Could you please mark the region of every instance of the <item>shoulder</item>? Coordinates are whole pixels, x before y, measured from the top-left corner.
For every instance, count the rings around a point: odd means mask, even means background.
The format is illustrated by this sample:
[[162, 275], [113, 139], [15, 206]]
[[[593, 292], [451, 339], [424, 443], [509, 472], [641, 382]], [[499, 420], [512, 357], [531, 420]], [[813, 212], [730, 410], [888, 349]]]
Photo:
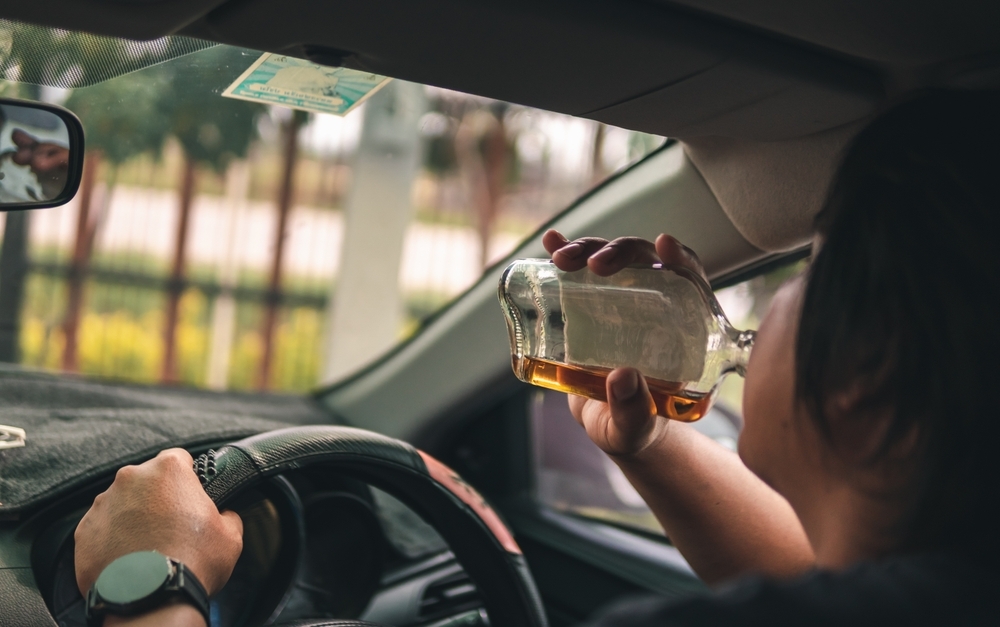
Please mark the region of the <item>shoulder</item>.
[[961, 560], [943, 556], [917, 556], [887, 561], [861, 564], [843, 572], [816, 571], [792, 580], [778, 581], [756, 578], [745, 579], [712, 593], [679, 600], [650, 597], [623, 602], [592, 623], [591, 627], [732, 627], [826, 625], [861, 627], [897, 624], [916, 625], [983, 625], [1000, 623], [1000, 606], [990, 592], [998, 582], [995, 573], [984, 577], [984, 572]]

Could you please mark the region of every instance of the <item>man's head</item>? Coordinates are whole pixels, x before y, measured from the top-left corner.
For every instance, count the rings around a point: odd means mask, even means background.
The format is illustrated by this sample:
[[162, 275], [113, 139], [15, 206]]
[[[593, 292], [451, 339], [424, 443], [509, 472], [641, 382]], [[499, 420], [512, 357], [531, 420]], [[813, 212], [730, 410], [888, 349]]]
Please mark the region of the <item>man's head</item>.
[[847, 150], [825, 206], [817, 219], [817, 249], [807, 275], [782, 291], [763, 326], [747, 382], [747, 426], [741, 450], [749, 466], [787, 496], [797, 510], [814, 506], [824, 493], [847, 485], [899, 515], [886, 521], [885, 534], [908, 547], [986, 541], [993, 523], [989, 495], [1000, 478], [990, 458], [1000, 435], [991, 393], [1000, 345], [991, 327], [995, 316], [991, 295], [1000, 290], [999, 201], [995, 180], [1000, 169], [1000, 99], [993, 95], [934, 91], [894, 107], [865, 128]]

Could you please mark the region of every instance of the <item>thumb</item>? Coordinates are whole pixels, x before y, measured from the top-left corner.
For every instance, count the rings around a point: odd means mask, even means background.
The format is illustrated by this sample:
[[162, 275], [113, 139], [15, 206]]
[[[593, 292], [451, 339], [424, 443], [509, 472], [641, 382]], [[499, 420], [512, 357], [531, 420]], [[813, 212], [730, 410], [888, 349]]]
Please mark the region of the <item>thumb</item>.
[[219, 513], [222, 515], [224, 528], [230, 533], [232, 537], [242, 539], [243, 533], [243, 523], [241, 517], [234, 511], [230, 510], [226, 510]]
[[214, 543], [210, 550], [202, 553], [195, 560], [200, 568], [195, 573], [208, 592], [210, 596], [222, 589], [230, 578], [232, 571], [242, 552], [243, 546], [243, 523], [241, 518], [235, 511], [228, 510], [220, 512], [221, 525], [222, 529], [214, 538]]
[[607, 376], [607, 395], [612, 422], [622, 437], [621, 449], [633, 454], [639, 452], [650, 443], [656, 424], [656, 406], [644, 379], [637, 369], [625, 367], [616, 369]]

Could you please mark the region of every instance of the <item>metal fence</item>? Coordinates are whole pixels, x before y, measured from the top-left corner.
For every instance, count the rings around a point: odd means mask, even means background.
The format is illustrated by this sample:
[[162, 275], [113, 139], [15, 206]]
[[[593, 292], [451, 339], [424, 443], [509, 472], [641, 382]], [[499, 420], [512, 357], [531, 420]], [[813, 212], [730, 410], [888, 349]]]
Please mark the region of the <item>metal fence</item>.
[[[261, 138], [245, 159], [232, 162], [222, 173], [187, 160], [176, 142], [167, 144], [161, 155], [141, 155], [117, 165], [88, 152], [82, 192], [66, 207], [7, 215], [0, 259], [0, 358], [30, 367], [140, 382], [165, 382], [224, 389], [308, 390], [321, 382], [331, 306], [338, 293], [350, 194], [356, 193], [359, 122], [299, 117], [272, 110], [262, 124]], [[474, 101], [486, 114], [506, 116], [501, 138], [517, 161], [518, 173], [494, 193], [487, 228], [467, 170], [434, 166], [434, 150], [443, 138], [454, 143], [456, 116], [469, 116], [469, 104], [461, 111], [439, 91], [427, 90], [433, 104], [419, 122], [423, 164], [413, 178], [397, 277], [402, 311], [394, 342], [413, 332], [422, 320], [477, 279], [484, 265], [506, 254], [524, 237], [604, 175], [654, 148], [660, 140], [571, 118], [522, 109], [491, 110], [492, 102]], [[555, 143], [559, 151], [586, 155], [570, 163], [553, 158]]]

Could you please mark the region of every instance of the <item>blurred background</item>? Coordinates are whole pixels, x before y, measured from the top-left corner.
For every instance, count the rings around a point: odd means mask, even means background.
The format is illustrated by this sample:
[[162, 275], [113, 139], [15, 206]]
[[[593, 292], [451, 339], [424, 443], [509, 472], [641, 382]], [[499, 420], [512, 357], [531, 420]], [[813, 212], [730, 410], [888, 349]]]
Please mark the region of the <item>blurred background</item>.
[[[486, 268], [593, 186], [662, 145], [665, 139], [580, 119], [395, 80], [345, 117], [309, 113], [223, 98], [219, 94], [261, 55], [256, 51], [216, 45], [85, 87], [45, 87], [21, 81], [41, 73], [58, 78], [47, 83], [86, 85], [89, 65], [49, 54], [44, 69], [27, 67], [41, 40], [65, 43], [66, 32], [36, 28], [31, 56], [24, 44], [0, 46], [0, 95], [55, 102], [77, 113], [85, 127], [87, 148], [83, 181], [75, 200], [60, 208], [0, 214], [0, 360], [29, 367], [139, 382], [164, 382], [217, 389], [308, 390], [356, 371], [414, 332], [421, 323], [475, 282]], [[21, 35], [0, 22], [0, 43]], [[108, 47], [123, 43], [91, 37]]]

